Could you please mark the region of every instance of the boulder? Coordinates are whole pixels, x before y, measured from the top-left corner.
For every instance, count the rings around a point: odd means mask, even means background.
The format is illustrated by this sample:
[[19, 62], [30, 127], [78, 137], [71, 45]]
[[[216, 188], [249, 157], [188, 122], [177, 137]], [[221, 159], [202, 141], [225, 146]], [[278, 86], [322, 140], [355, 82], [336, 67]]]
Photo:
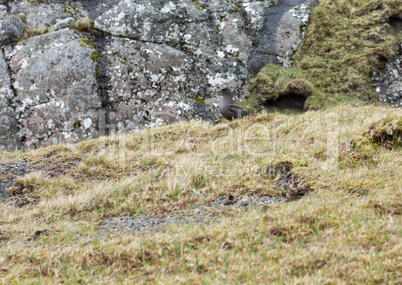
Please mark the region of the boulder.
[[59, 3], [39, 3], [36, 1], [16, 1], [10, 4], [11, 12], [25, 19], [26, 23], [29, 29], [44, 28], [48, 28], [53, 30], [57, 30], [62, 29], [67, 27], [74, 19], [71, 15], [71, 11], [66, 9], [63, 4]]
[[314, 6], [314, 3], [306, 4], [303, 3], [292, 8], [285, 13], [282, 18], [279, 22], [276, 36], [275, 45], [275, 52], [279, 61], [284, 67], [289, 67], [293, 64], [292, 57], [302, 40], [304, 36], [305, 27], [307, 26], [309, 15]]
[[307, 23], [309, 14], [314, 7], [318, 4], [317, 0], [306, 1], [292, 0], [283, 0], [281, 1], [276, 1], [274, 5], [265, 11], [263, 18], [263, 24], [256, 32], [253, 48], [250, 52], [248, 67], [249, 73], [254, 77], [259, 71], [259, 70], [269, 63], [288, 66], [292, 63], [291, 58], [304, 35], [304, 31]]
[[43, 146], [61, 142], [74, 142], [84, 139], [97, 137], [97, 109], [102, 106], [97, 91], [95, 73], [95, 63], [93, 58], [94, 50], [88, 43], [88, 38], [72, 30], [66, 29], [56, 32], [27, 39], [15, 46], [5, 49], [6, 58], [10, 64], [10, 71], [12, 75], [15, 95], [11, 103], [19, 119], [20, 129], [19, 135], [24, 147]]
[[24, 29], [24, 25], [21, 19], [14, 15], [6, 14], [4, 14], [0, 13], [0, 46], [3, 46], [15, 40], [16, 40], [22, 36]]

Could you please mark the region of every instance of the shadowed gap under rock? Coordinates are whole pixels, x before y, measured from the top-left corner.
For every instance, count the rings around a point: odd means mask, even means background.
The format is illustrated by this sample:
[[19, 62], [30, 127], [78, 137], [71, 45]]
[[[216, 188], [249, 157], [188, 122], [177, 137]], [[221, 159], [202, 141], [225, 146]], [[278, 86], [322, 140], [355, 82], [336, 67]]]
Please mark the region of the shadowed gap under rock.
[[279, 97], [276, 101], [272, 100], [268, 100], [265, 104], [266, 107], [269, 108], [286, 109], [290, 109], [303, 110], [306, 99], [306, 97], [296, 94], [289, 94]]

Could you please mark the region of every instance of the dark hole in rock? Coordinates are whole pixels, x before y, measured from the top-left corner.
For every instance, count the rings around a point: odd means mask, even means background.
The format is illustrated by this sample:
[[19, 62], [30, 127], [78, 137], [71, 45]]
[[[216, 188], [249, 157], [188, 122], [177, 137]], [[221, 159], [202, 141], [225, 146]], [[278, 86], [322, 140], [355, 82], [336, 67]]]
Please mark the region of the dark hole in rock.
[[394, 17], [390, 17], [389, 19], [389, 23], [396, 32], [402, 32], [402, 19], [400, 18]]
[[269, 100], [265, 102], [265, 106], [269, 108], [288, 109], [292, 109], [303, 110], [306, 99], [306, 97], [300, 95], [294, 94], [286, 94], [288, 95], [281, 96], [276, 100]]

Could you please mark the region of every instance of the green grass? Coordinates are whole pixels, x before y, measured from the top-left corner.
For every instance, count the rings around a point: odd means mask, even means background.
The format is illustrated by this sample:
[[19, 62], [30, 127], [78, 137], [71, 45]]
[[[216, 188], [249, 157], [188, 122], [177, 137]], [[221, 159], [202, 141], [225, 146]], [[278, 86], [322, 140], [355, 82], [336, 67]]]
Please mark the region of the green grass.
[[270, 64], [263, 68], [251, 82], [250, 110], [260, 111], [262, 105], [281, 96], [291, 93], [295, 93], [308, 99], [305, 105], [306, 109], [316, 109], [341, 103], [367, 104], [376, 102], [377, 97], [372, 86], [371, 76], [374, 71], [384, 68], [386, 61], [395, 56], [402, 38], [402, 33], [392, 28], [389, 22], [390, 18], [399, 16], [402, 11], [402, 7], [399, 0], [363, 0], [343, 1], [322, 0], [319, 5], [310, 15], [310, 20], [304, 39], [293, 57], [294, 63], [293, 68], [285, 68]]
[[[237, 284], [241, 283], [304, 284], [398, 284], [402, 279], [400, 264], [401, 248], [401, 214], [402, 118], [399, 110], [374, 106], [362, 107], [343, 106], [298, 114], [264, 113], [249, 116], [240, 120], [213, 126], [205, 122], [183, 122], [127, 135], [107, 137], [71, 145], [58, 145], [31, 151], [1, 154], [0, 162], [25, 160], [42, 170], [22, 176], [9, 191], [11, 195], [0, 207], [0, 284], [67, 283], [71, 284], [90, 283]], [[288, 165], [292, 176], [311, 190], [302, 198], [262, 207], [250, 206], [246, 212], [240, 208], [226, 209], [211, 209], [216, 221], [209, 224], [178, 224], [147, 233], [112, 232], [101, 235], [99, 228], [100, 220], [121, 216], [160, 215], [166, 212], [181, 212], [226, 194], [265, 196], [288, 195], [276, 188], [278, 176], [271, 173], [280, 165]], [[26, 198], [27, 203], [18, 204], [16, 193]]]

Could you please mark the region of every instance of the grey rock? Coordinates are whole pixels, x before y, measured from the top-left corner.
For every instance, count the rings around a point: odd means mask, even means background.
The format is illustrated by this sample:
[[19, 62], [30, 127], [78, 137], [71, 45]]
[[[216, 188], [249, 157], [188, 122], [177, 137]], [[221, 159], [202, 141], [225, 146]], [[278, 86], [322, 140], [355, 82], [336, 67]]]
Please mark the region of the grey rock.
[[55, 1], [42, 2], [38, 1], [14, 1], [9, 4], [11, 12], [17, 15], [24, 17], [29, 28], [33, 29], [43, 27], [51, 29], [55, 31], [66, 28], [74, 21], [87, 18], [94, 19], [117, 4], [121, 0], [108, 0], [104, 1], [100, 0], [92, 0], [70, 1], [57, 0]]
[[24, 25], [21, 19], [14, 15], [7, 14], [2, 16], [0, 13], [0, 46], [6, 45], [7, 44], [15, 40], [16, 40], [22, 36], [24, 29]]
[[11, 102], [19, 119], [20, 131], [18, 135], [25, 147], [42, 146], [63, 142], [75, 142], [80, 140], [93, 138], [97, 136], [97, 122], [98, 118], [97, 109], [101, 104], [96, 91], [95, 62], [91, 59], [94, 51], [89, 45], [83, 44], [84, 36], [68, 29], [28, 39], [15, 46], [5, 49], [6, 58], [10, 63], [10, 68], [14, 82], [15, 96]]
[[196, 68], [193, 58], [182, 52], [169, 46], [141, 42], [129, 39], [108, 37], [100, 44], [106, 52], [104, 56], [99, 58], [98, 69], [105, 82], [99, 83], [109, 87], [105, 96], [109, 112], [113, 112], [114, 120], [108, 119], [107, 125], [116, 125], [117, 132], [126, 131], [137, 131], [147, 127], [161, 124], [165, 122], [173, 122], [181, 120], [201, 119], [214, 120], [213, 107], [195, 102], [195, 95], [201, 97], [206, 94], [207, 75], [202, 69], [207, 63], [199, 63], [200, 69]]
[[0, 1], [0, 17], [6, 15], [7, 13], [7, 7], [5, 5], [1, 4], [2, 2]]
[[304, 37], [304, 31], [308, 21], [309, 15], [314, 6], [309, 4], [303, 4], [294, 7], [286, 12], [283, 16], [278, 25], [276, 40], [276, 50], [277, 58], [282, 65], [286, 67], [290, 67], [293, 62], [291, 58]]
[[170, 212], [163, 215], [141, 215], [130, 217], [123, 217], [107, 220], [102, 220], [99, 227], [101, 234], [104, 234], [112, 232], [128, 232], [132, 231], [143, 232], [154, 231], [170, 225], [176, 225], [193, 224], [197, 223], [202, 224], [207, 224], [214, 221], [214, 215], [206, 210], [200, 209], [193, 209], [193, 210]]
[[29, 28], [33, 29], [43, 27], [51, 29], [55, 31], [66, 28], [74, 21], [87, 18], [94, 19], [117, 4], [121, 0], [108, 0], [104, 1], [100, 0], [65, 1], [60, 0], [45, 2], [45, 3], [37, 1], [14, 1], [9, 4], [12, 13], [19, 15], [25, 18]]
[[13, 111], [4, 101], [0, 101], [0, 151], [12, 151], [20, 148], [20, 144], [17, 138], [17, 134], [19, 130], [17, 120]]
[[9, 68], [4, 56], [4, 54], [2, 50], [0, 50], [0, 100], [6, 104], [7, 106], [7, 102], [11, 101], [13, 98], [13, 92], [11, 88], [11, 81]]
[[396, 57], [385, 65], [383, 70], [375, 72], [372, 77], [373, 83], [374, 88], [379, 97], [379, 101], [390, 104], [393, 108], [402, 108], [402, 43], [400, 49]]
[[63, 2], [59, 3], [56, 1], [46, 3], [42, 3], [35, 1], [15, 1], [10, 4], [11, 12], [22, 17], [24, 17], [27, 25], [30, 29], [41, 28], [48, 28], [53, 30], [57, 30], [62, 29], [68, 27], [71, 22], [76, 18], [83, 18], [84, 15], [71, 8], [64, 3]]
[[251, 203], [251, 201], [245, 198], [244, 198], [239, 201], [239, 202], [241, 206], [246, 207], [250, 205]]
[[81, 0], [79, 1], [70, 1], [69, 4], [75, 11], [79, 11], [83, 14], [88, 18], [95, 19], [102, 14], [107, 11], [111, 9], [118, 4], [122, 0]]
[[[222, 85], [227, 85], [234, 89], [236, 94], [240, 91], [247, 98], [247, 80], [270, 60], [265, 60], [258, 70], [254, 70], [254, 49], [264, 49], [264, 54], [271, 53], [275, 62], [279, 62], [277, 57], [281, 55], [284, 59], [291, 56], [303, 36], [299, 25], [306, 23], [311, 6], [303, 5], [295, 9], [295, 5], [303, 3], [305, 1], [282, 1], [277, 4], [273, 1], [243, 1], [236, 3], [215, 0], [201, 3], [188, 0], [176, 0], [167, 2], [158, 0], [139, 1], [122, 1], [114, 8], [97, 18], [95, 22], [96, 28], [115, 36], [131, 38], [138, 41], [159, 44], [166, 44], [186, 53], [197, 68], [208, 74], [206, 88], [209, 95]], [[278, 23], [272, 23], [267, 14], [271, 9], [277, 11], [277, 6], [281, 8], [281, 17], [276, 20], [281, 21], [283, 15], [288, 12], [283, 22], [292, 22], [292, 25], [281, 25], [285, 28], [278, 27]], [[280, 49], [275, 46], [276, 38], [281, 39], [292, 29], [297, 27], [297, 29], [287, 36], [288, 43]], [[275, 25], [275, 32], [268, 37], [260, 37], [265, 31], [261, 31], [264, 27]], [[210, 65], [200, 64], [205, 61], [210, 62]], [[271, 46], [266, 46], [268, 41]], [[253, 47], [257, 41], [257, 47]], [[260, 58], [257, 64], [261, 64]]]
[[[260, 69], [269, 63], [280, 64], [287, 66], [291, 63], [291, 57], [304, 34], [305, 23], [307, 23], [309, 12], [318, 4], [317, 0], [306, 1], [294, 0], [281, 0], [265, 12], [262, 28], [258, 29], [254, 39], [254, 47], [250, 52], [248, 64], [249, 74], [256, 75]], [[286, 42], [282, 43], [283, 39]]]
[[14, 111], [14, 109], [11, 105], [11, 101], [13, 98], [13, 92], [11, 88], [11, 80], [9, 74], [8, 66], [5, 60], [4, 55], [2, 50], [0, 50], [0, 151], [11, 151], [19, 148], [20, 145], [17, 139], [17, 134], [19, 130], [17, 120]]
[[258, 197], [260, 198], [256, 199], [255, 203], [258, 207], [259, 206], [270, 204], [273, 204], [283, 202], [287, 201], [286, 200], [286, 198], [278, 196], [279, 197], [272, 197], [265, 196], [261, 197]]
[[[211, 96], [215, 92], [219, 84], [230, 84], [237, 89], [241, 88], [247, 78], [247, 72], [245, 63], [247, 56], [244, 50], [251, 47], [251, 40], [247, 38], [245, 30], [245, 21], [240, 13], [240, 9], [232, 9], [233, 4], [219, 1], [212, 1], [208, 5], [200, 4], [190, 1], [150, 1], [137, 2], [133, 1], [123, 1], [113, 9], [98, 17], [95, 22], [95, 27], [112, 35], [127, 37], [148, 44], [154, 44], [149, 51], [150, 56], [152, 49], [162, 54], [154, 55], [163, 59], [163, 54], [171, 53], [172, 48], [178, 53], [183, 54], [183, 60], [186, 64], [184, 69], [173, 69], [175, 78], [177, 73], [186, 76], [176, 84], [186, 82], [197, 90], [199, 85], [204, 91], [192, 90], [198, 97]], [[154, 79], [158, 74], [157, 65], [152, 71]], [[184, 95], [188, 96], [190, 92], [184, 88]]]
[[195, 209], [180, 211], [173, 211], [158, 215], [141, 214], [136, 216], [126, 217], [119, 217], [111, 219], [105, 219], [100, 221], [99, 226], [100, 235], [115, 232], [129, 232], [133, 231], [140, 232], [146, 232], [159, 230], [167, 226], [172, 225], [210, 224], [217, 221], [220, 215], [217, 215], [217, 209], [223, 212], [228, 209], [236, 209], [245, 210], [247, 207], [252, 205], [261, 206], [269, 204], [281, 203], [286, 201], [286, 198], [282, 197], [274, 197], [250, 195], [246, 198], [241, 198], [235, 194], [233, 195], [222, 195], [211, 201], [204, 203], [196, 203], [192, 205]]

